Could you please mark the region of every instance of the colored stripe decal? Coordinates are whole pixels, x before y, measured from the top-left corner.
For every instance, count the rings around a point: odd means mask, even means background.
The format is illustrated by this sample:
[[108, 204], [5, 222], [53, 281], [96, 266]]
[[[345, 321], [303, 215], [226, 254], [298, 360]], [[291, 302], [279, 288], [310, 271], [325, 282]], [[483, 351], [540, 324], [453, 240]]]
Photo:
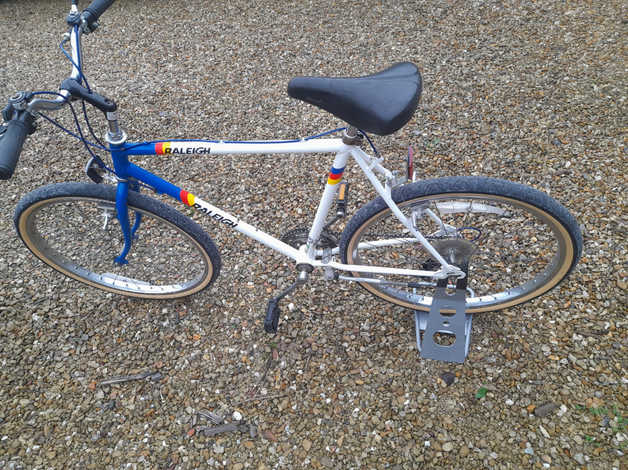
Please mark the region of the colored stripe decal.
[[328, 179], [327, 184], [334, 185], [338, 183], [341, 179], [344, 171], [344, 167], [339, 169], [332, 167], [331, 171], [330, 171]]
[[155, 153], [158, 155], [162, 155], [167, 153], [167, 149], [170, 149], [171, 145], [171, 142], [159, 142], [155, 144]]
[[184, 190], [181, 190], [180, 195], [180, 200], [184, 203], [190, 206], [194, 206], [195, 199], [194, 195]]

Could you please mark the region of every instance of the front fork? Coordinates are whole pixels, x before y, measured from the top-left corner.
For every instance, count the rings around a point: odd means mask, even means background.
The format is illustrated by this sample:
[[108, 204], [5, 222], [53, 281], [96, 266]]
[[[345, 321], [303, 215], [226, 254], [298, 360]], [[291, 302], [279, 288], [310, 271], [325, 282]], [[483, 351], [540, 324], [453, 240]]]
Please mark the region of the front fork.
[[[142, 222], [142, 214], [136, 211], [133, 226], [131, 226], [130, 222], [128, 206], [128, 196], [129, 190], [139, 192], [140, 188], [138, 181], [125, 179], [118, 179], [116, 197], [116, 212], [123, 236], [124, 245], [120, 254], [114, 260], [115, 264], [123, 265], [128, 264], [127, 256], [131, 249], [133, 240], [137, 238], [136, 234]], [[126, 133], [119, 128], [117, 113], [107, 113], [107, 118], [109, 125], [109, 131], [106, 136], [106, 141], [110, 144], [111, 154], [116, 174], [124, 176], [127, 172], [128, 164], [129, 166], [128, 157], [121, 152], [122, 147], [126, 141]]]
[[128, 181], [118, 182], [116, 197], [116, 210], [117, 216], [124, 238], [124, 246], [120, 255], [115, 258], [115, 263], [122, 265], [127, 264], [126, 256], [130, 250], [132, 243], [130, 224], [127, 205], [129, 185]]
[[116, 197], [116, 211], [118, 220], [123, 234], [124, 244], [121, 254], [114, 259], [115, 263], [121, 265], [129, 264], [126, 258], [131, 248], [133, 240], [137, 238], [136, 233], [141, 224], [142, 218], [142, 214], [135, 210], [135, 218], [133, 226], [131, 228], [128, 207], [128, 195], [129, 189], [139, 192], [139, 184], [134, 181], [118, 181]]

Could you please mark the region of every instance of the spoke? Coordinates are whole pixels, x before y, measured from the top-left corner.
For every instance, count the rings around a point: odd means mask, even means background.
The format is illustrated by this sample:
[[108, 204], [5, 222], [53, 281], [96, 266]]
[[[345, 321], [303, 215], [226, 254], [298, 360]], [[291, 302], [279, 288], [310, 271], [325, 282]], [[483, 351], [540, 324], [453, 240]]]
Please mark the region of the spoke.
[[[548, 269], [548, 256], [539, 256], [540, 251], [525, 253], [536, 246], [530, 243], [516, 240], [517, 235], [532, 239], [531, 232], [544, 240], [536, 226], [521, 225], [503, 217], [512, 211], [505, 209], [501, 200], [466, 198], [456, 197], [450, 200], [443, 198], [432, 200], [427, 209], [416, 206], [406, 206], [405, 211], [417, 231], [433, 235], [425, 237], [430, 241], [460, 238], [474, 244], [476, 248], [492, 242], [490, 251], [480, 251], [471, 258], [469, 297], [474, 304], [501, 301], [528, 291], [535, 282], [524, 282], [534, 276], [545, 275]], [[431, 259], [420, 243], [407, 232], [384, 230], [386, 223], [399, 224], [394, 217], [388, 213], [373, 222], [371, 228], [364, 231], [357, 243], [358, 262], [374, 265], [388, 265], [415, 269]], [[362, 281], [387, 295], [403, 299], [430, 299], [433, 283], [410, 283], [399, 276], [378, 276]], [[525, 219], [530, 216], [524, 208]], [[507, 240], [512, 233], [513, 242]], [[517, 213], [520, 208], [513, 207]]]

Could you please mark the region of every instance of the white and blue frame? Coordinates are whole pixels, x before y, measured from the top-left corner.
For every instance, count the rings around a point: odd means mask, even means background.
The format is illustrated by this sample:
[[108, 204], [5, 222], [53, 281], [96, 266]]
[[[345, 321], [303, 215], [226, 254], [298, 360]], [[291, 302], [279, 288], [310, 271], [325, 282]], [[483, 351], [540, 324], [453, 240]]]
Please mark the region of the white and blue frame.
[[[136, 227], [130, 228], [126, 197], [136, 181], [144, 184], [206, 214], [209, 218], [243, 234], [292, 259], [298, 264], [307, 264], [315, 268], [323, 268], [371, 275], [375, 274], [426, 277], [436, 279], [464, 275], [457, 267], [450, 265], [415, 227], [411, 219], [405, 216], [391, 197], [391, 190], [395, 180], [393, 173], [382, 166], [380, 160], [370, 156], [357, 146], [345, 144], [341, 138], [324, 139], [319, 138], [288, 141], [258, 141], [238, 142], [195, 140], [156, 141], [143, 143], [126, 143], [110, 146], [111, 155], [118, 180], [117, 201], [117, 213], [124, 235], [125, 247], [115, 262], [126, 263], [126, 255], [131, 247], [132, 233]], [[286, 154], [335, 154], [335, 158], [308, 236], [308, 246], [297, 249], [183, 189], [130, 162], [128, 156], [141, 155], [165, 155]], [[380, 240], [376, 242], [377, 247], [419, 242], [442, 266], [438, 271], [415, 270], [361, 265], [345, 264], [332, 260], [321, 260], [322, 253], [316, 249], [316, 243], [323, 229], [327, 216], [336, 196], [337, 186], [350, 156], [355, 160], [378, 193], [414, 238]], [[383, 185], [374, 172], [380, 173], [387, 182]], [[338, 254], [337, 247], [331, 254]], [[368, 248], [376, 248], [372, 243]]]

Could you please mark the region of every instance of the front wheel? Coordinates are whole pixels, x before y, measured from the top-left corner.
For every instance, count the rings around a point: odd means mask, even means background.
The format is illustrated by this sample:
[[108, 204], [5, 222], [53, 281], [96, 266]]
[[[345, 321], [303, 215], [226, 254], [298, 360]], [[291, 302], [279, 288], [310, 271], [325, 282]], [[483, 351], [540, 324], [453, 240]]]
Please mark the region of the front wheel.
[[[467, 313], [498, 310], [520, 304], [541, 295], [556, 286], [576, 265], [582, 250], [582, 237], [577, 222], [565, 208], [545, 194], [530, 187], [503, 180], [481, 177], [451, 177], [412, 183], [395, 188], [392, 192], [392, 198], [420, 232], [435, 246], [448, 247], [440, 253], [447, 259], [447, 250], [455, 249], [457, 243], [463, 247], [472, 246], [468, 277]], [[340, 240], [339, 248], [343, 263], [413, 269], [437, 270], [439, 266], [392, 213], [382, 198], [378, 197], [360, 209], [349, 222]], [[384, 300], [415, 310], [430, 310], [434, 283], [399, 277], [373, 275], [374, 282], [361, 282], [362, 287]], [[366, 278], [363, 274], [352, 273], [356, 277]]]
[[58, 271], [72, 278], [101, 289], [123, 295], [147, 298], [174, 298], [193, 294], [208, 286], [218, 275], [220, 268], [220, 257], [214, 243], [198, 224], [169, 206], [146, 196], [130, 190], [128, 198], [128, 207], [131, 223], [135, 225], [135, 237], [125, 265], [114, 264], [114, 258], [120, 254], [124, 243], [121, 229], [116, 216], [116, 188], [112, 186], [83, 183], [61, 183], [40, 188], [26, 195], [17, 206], [14, 218], [15, 226], [20, 237], [33, 254]]

